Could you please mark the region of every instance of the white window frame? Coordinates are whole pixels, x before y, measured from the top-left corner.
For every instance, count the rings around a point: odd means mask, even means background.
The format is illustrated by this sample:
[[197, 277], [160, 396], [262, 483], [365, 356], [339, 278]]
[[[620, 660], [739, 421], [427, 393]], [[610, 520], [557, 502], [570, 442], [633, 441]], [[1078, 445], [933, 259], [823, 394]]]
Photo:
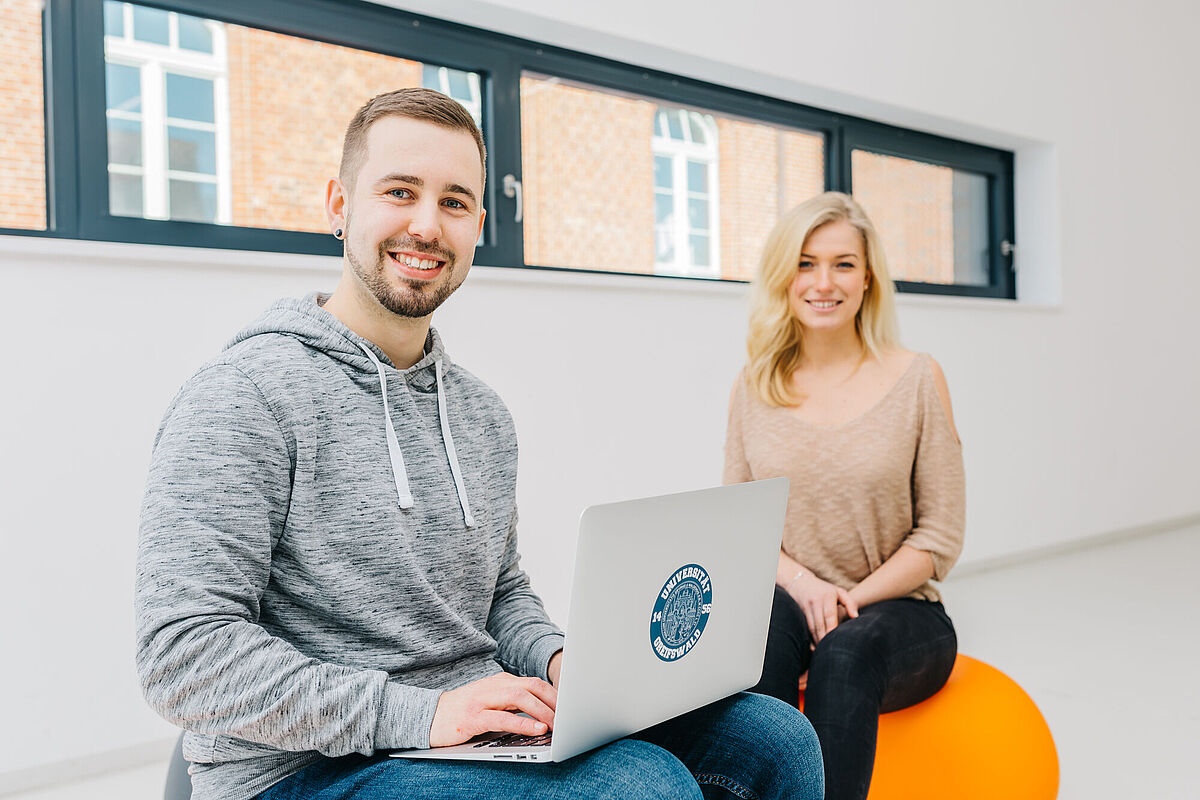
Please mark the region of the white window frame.
[[[661, 274], [713, 278], [721, 278], [719, 207], [719, 148], [717, 124], [712, 115], [679, 107], [660, 106], [659, 110], [667, 114], [678, 114], [683, 139], [670, 138], [669, 131], [660, 131], [658, 124], [659, 117], [656, 110], [652, 147], [653, 155], [670, 158], [672, 163], [673, 223], [674, 259], [669, 262], [658, 262], [657, 247], [655, 255], [655, 272]], [[709, 265], [691, 264], [689, 236], [694, 232], [691, 228], [688, 202], [690, 194], [687, 190], [687, 161], [703, 162], [707, 167], [708, 207]], [[694, 142], [691, 135], [691, 125], [694, 121], [704, 129], [706, 142]]]
[[[110, 174], [142, 175], [144, 219], [170, 219], [169, 183], [173, 178], [217, 186], [217, 224], [232, 224], [232, 181], [227, 49], [224, 23], [204, 19], [212, 38], [212, 54], [179, 48], [178, 12], [169, 11], [169, 42], [166, 46], [133, 39], [133, 3], [122, 3], [123, 36], [104, 35], [105, 62], [138, 68], [140, 77], [141, 111], [138, 115], [108, 109], [107, 118], [131, 119], [141, 117], [142, 167], [108, 164]], [[186, 120], [167, 119], [166, 110], [166, 76], [167, 72], [212, 81], [214, 96], [214, 122], [210, 124]], [[214, 132], [216, 148], [216, 175], [168, 169], [167, 125]]]

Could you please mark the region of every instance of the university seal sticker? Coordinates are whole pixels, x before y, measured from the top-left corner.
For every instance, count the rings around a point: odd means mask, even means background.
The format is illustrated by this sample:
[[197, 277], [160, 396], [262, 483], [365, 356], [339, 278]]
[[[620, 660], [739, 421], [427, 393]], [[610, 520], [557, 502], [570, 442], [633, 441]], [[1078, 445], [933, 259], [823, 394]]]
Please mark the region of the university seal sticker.
[[650, 641], [655, 655], [663, 661], [675, 661], [686, 655], [698, 642], [706, 626], [712, 605], [712, 588], [709, 574], [700, 565], [690, 564], [677, 569], [665, 583], [657, 597], [653, 608], [650, 625]]

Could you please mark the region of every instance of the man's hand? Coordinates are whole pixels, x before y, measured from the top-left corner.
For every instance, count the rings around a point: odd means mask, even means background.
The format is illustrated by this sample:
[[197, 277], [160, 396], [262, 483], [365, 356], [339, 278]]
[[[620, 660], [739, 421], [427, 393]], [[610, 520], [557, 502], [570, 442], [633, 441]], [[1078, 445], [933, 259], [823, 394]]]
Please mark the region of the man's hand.
[[796, 601], [804, 613], [814, 646], [838, 625], [841, 611], [849, 618], [858, 617], [858, 605], [846, 590], [818, 578], [811, 573], [807, 572], [787, 585], [787, 591]]
[[559, 677], [561, 669], [561, 663], [563, 654], [563, 650], [558, 650], [551, 658], [548, 664], [547, 673], [551, 685], [557, 688], [559, 684]]
[[[531, 736], [541, 734], [552, 728], [557, 697], [556, 688], [539, 679], [517, 677], [507, 673], [501, 673], [443, 693], [439, 698], [430, 731], [430, 747], [460, 744], [479, 734], [487, 732], [508, 732]], [[516, 712], [523, 712], [530, 717], [521, 716]]]

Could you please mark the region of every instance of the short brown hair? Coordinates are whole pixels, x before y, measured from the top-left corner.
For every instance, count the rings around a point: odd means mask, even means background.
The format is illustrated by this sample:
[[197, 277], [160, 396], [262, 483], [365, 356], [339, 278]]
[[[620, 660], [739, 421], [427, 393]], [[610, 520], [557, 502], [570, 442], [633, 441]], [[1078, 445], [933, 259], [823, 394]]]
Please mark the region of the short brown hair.
[[481, 131], [467, 110], [458, 102], [439, 92], [422, 88], [405, 88], [377, 95], [358, 110], [346, 129], [339, 172], [339, 177], [348, 190], [353, 188], [354, 182], [366, 156], [368, 130], [377, 120], [390, 116], [399, 116], [425, 121], [453, 130], [461, 130], [470, 134], [477, 144], [482, 168], [482, 182], [486, 182], [486, 150]]

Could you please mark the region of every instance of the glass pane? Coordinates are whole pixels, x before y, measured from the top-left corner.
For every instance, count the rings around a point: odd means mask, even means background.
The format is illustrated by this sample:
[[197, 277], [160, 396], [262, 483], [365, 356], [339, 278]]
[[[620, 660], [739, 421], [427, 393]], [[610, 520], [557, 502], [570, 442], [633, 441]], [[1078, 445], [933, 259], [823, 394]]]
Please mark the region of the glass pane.
[[168, 169], [176, 170], [216, 175], [216, 135], [212, 132], [169, 126], [168, 131]]
[[673, 185], [673, 166], [671, 157], [657, 156], [654, 159], [654, 184], [656, 188], [663, 188], [670, 189]]
[[[112, 175], [114, 200], [125, 213], [149, 217], [213, 221], [236, 226], [329, 233], [323, 205], [326, 182], [338, 172], [344, 131], [353, 114], [371, 97], [399, 88], [427, 85], [439, 89], [439, 66], [187, 15], [178, 14], [178, 49], [156, 48], [151, 58], [163, 68], [164, 86], [154, 97], [141, 95], [136, 51], [120, 55], [123, 63], [107, 64], [109, 107], [146, 118], [167, 119], [153, 134], [163, 138], [139, 153], [149, 186], [167, 185], [168, 192], [143, 194], [125, 178]], [[479, 117], [479, 74], [458, 72], [456, 86], [467, 86], [470, 113]], [[162, 12], [136, 7], [140, 39], [166, 18]], [[113, 152], [126, 153], [127, 125], [113, 130]], [[218, 183], [167, 176], [168, 170], [215, 176]], [[37, 40], [24, 60], [40, 65], [40, 26]], [[229, 197], [227, 217], [217, 220], [218, 198]], [[228, 151], [216, 149], [216, 141], [228, 142]], [[224, 81], [228, 91], [216, 92], [217, 81]], [[40, 8], [39, 0], [23, 0], [32, 8]]]
[[176, 119], [184, 119], [210, 123], [215, 121], [213, 91], [213, 84], [211, 80], [176, 74], [167, 72], [166, 77], [166, 106], [167, 116]]
[[136, 67], [120, 64], [106, 63], [106, 100], [108, 109], [130, 112], [141, 112], [140, 70]]
[[663, 225], [668, 225], [672, 224], [674, 205], [673, 196], [669, 194], [655, 193], [655, 218], [656, 224]]
[[45, 141], [43, 91], [42, 4], [41, 0], [6, 0], [0, 3], [0, 74], [4, 85], [3, 101], [0, 105], [0, 228], [44, 230], [46, 226]]
[[691, 230], [696, 231], [707, 231], [710, 226], [709, 221], [709, 204], [707, 199], [702, 199], [691, 198], [688, 202], [689, 224]]
[[110, 214], [116, 216], [124, 216], [141, 217], [143, 213], [142, 177], [138, 175], [130, 175], [109, 173], [109, 200]]
[[655, 259], [658, 264], [669, 264], [673, 262], [675, 257], [674, 250], [674, 230], [668, 227], [657, 227], [655, 230]]
[[447, 92], [450, 96], [461, 101], [470, 101], [472, 98], [472, 94], [469, 77], [469, 73], [461, 70], [447, 69], [449, 93]]
[[691, 112], [688, 117], [692, 142], [698, 144], [707, 144], [708, 138], [702, 122], [701, 115]]
[[990, 284], [991, 256], [989, 241], [989, 181], [988, 176], [956, 170], [953, 177], [955, 264], [955, 282], [959, 284], [986, 286]]
[[189, 15], [177, 14], [179, 42], [179, 47], [185, 49], [206, 53], [213, 53], [212, 35], [204, 20]]
[[[438, 66], [239, 26], [225, 25], [229, 62], [229, 131], [232, 148], [232, 222], [237, 225], [329, 233], [323, 205], [326, 181], [338, 171], [345, 128], [356, 111], [373, 96], [399, 88], [424, 86], [441, 90], [437, 83], [425, 84], [425, 76], [437, 74]], [[295, 87], [295, 75], [306, 75], [303, 91]], [[269, 95], [274, 100], [265, 106], [259, 98]]]
[[963, 283], [977, 285], [988, 285], [988, 197], [986, 177], [914, 160], [857, 150], [852, 152], [851, 168], [855, 196], [871, 218], [880, 236], [892, 279], [944, 284]]
[[437, 65], [425, 64], [422, 70], [422, 87], [439, 91], [443, 91], [440, 76], [440, 69]]
[[656, 136], [664, 137], [668, 137], [668, 126], [666, 113], [663, 109], [658, 109], [655, 115], [654, 132]]
[[683, 141], [683, 134], [679, 111], [676, 109], [672, 109], [667, 112], [666, 118], [668, 125], [668, 135], [670, 139]]
[[215, 222], [217, 215], [217, 186], [212, 183], [202, 183], [180, 180], [170, 180], [169, 185], [170, 207], [170, 219], [204, 222]]
[[691, 264], [698, 267], [706, 267], [711, 264], [710, 249], [710, 238], [706, 235], [691, 235], [689, 238], [689, 251], [691, 259]]
[[708, 193], [708, 164], [704, 162], [689, 160], [687, 164], [687, 169], [688, 179], [687, 190], [692, 193]]
[[482, 107], [479, 86], [479, 75], [475, 73], [443, 67], [433, 64], [423, 64], [422, 69], [422, 86], [446, 94], [456, 100], [468, 110], [477, 125], [482, 125]]
[[163, 45], [169, 45], [169, 16], [168, 12], [158, 9], [134, 5], [133, 10], [133, 35], [135, 39], [145, 42]]
[[[525, 200], [524, 243], [525, 262], [531, 265], [651, 273], [679, 259], [678, 271], [687, 271], [686, 239], [692, 229], [690, 199], [698, 200], [696, 230], [708, 232], [705, 268], [694, 272], [706, 276], [743, 280], [753, 276], [762, 247], [780, 213], [825, 190], [824, 138], [820, 135], [701, 109], [685, 109], [713, 121], [704, 123], [713, 162], [695, 156], [694, 145], [683, 143], [679, 107], [664, 106], [658, 99], [610, 90], [558, 77], [525, 72], [520, 86], [522, 161]], [[684, 168], [677, 187], [671, 168], [682, 159]], [[679, 141], [662, 136], [674, 119]], [[612, 248], [614, 241], [622, 242], [619, 259]], [[620, 176], [619, 190], [614, 190], [613, 176]]]
[[109, 163], [140, 166], [142, 161], [141, 122], [114, 118], [109, 118], [107, 123], [108, 129], [108, 159]]
[[120, 37], [124, 37], [123, 3], [117, 2], [113, 0], [105, 0], [103, 7], [105, 35]]

